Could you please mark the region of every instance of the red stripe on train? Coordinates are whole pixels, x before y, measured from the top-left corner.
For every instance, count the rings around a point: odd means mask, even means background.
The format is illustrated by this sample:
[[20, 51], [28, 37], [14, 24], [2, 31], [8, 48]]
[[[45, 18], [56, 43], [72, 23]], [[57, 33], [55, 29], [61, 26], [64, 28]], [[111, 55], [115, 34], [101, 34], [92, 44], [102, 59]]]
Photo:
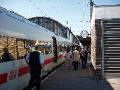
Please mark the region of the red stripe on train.
[[[47, 59], [46, 59], [44, 64], [46, 65], [52, 62], [54, 62], [54, 58], [49, 58]], [[59, 59], [63, 57], [63, 53], [62, 55], [59, 55], [58, 58]]]
[[[18, 72], [18, 76], [20, 76], [24, 75], [28, 73], [30, 69], [29, 70], [29, 66], [27, 66], [19, 68]], [[45, 60], [45, 65], [49, 64], [49, 63], [53, 62], [53, 58], [50, 58]]]
[[65, 56], [62, 54], [58, 56], [58, 59], [63, 58]]
[[25, 74], [29, 73], [30, 69], [29, 70], [29, 66], [27, 66], [19, 68], [18, 72], [18, 76], [21, 76]]
[[0, 85], [7, 82], [7, 78], [8, 74], [6, 73], [2, 73], [4, 74], [0, 74]]
[[[29, 66], [27, 66], [19, 68], [18, 72], [18, 76], [20, 76], [24, 75], [28, 73], [30, 69], [29, 70]], [[53, 62], [53, 58], [50, 58], [45, 60], [45, 65], [49, 64], [49, 63]]]
[[46, 65], [54, 61], [54, 58], [50, 58], [46, 59], [44, 64]]
[[[30, 69], [29, 66], [24, 66], [26, 67], [22, 67], [18, 69], [18, 76], [21, 76], [26, 74], [29, 73]], [[2, 73], [4, 74], [0, 74], [0, 84], [2, 84], [6, 82], [7, 82], [7, 78], [8, 74], [6, 73]], [[54, 61], [54, 58], [49, 58], [45, 60], [45, 65], [46, 65]], [[63, 57], [63, 53], [62, 55], [59, 55], [58, 58], [59, 59]]]
[[[30, 69], [29, 70], [29, 66], [27, 66], [19, 68], [18, 72], [18, 76], [20, 76], [24, 75], [28, 73]], [[50, 58], [45, 60], [45, 65], [49, 64], [49, 63], [53, 62], [53, 58]]]

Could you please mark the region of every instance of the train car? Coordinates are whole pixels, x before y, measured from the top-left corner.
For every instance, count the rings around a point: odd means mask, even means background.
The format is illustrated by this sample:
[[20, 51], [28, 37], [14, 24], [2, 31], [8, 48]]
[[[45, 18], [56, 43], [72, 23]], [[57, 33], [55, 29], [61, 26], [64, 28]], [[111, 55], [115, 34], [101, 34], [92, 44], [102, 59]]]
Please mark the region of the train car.
[[[22, 90], [28, 83], [30, 76], [29, 72], [29, 68], [28, 64], [25, 61], [25, 55], [37, 45], [39, 45], [41, 53], [43, 53], [45, 60], [44, 72], [43, 70], [42, 73], [41, 77], [45, 76], [46, 75], [53, 69], [64, 62], [65, 61], [63, 56], [64, 52], [64, 46], [72, 43], [68, 40], [62, 37], [56, 35], [52, 32], [45, 28], [31, 22], [25, 18], [11, 11], [9, 11], [4, 8], [0, 7], [0, 90]], [[1, 58], [1, 57], [3, 53], [3, 48], [8, 48], [8, 50], [14, 58], [13, 60], [9, 61], [3, 61]]]

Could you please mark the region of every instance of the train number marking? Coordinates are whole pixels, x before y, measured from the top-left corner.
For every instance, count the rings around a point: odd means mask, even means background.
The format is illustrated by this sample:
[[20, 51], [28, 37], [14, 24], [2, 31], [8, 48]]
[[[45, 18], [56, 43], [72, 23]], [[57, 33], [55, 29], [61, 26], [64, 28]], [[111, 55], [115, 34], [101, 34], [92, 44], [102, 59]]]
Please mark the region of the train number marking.
[[16, 78], [17, 76], [17, 70], [12, 70], [14, 71], [10, 71], [9, 76], [9, 80], [12, 80]]

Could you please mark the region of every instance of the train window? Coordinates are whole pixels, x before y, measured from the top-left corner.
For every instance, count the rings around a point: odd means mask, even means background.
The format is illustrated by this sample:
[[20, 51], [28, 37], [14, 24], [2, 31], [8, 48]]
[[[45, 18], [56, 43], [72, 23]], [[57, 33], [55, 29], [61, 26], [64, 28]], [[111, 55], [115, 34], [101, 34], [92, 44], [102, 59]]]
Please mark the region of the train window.
[[17, 39], [17, 47], [18, 55], [18, 59], [21, 59], [25, 57], [23, 56], [25, 56], [27, 51], [26, 50], [25, 40], [23, 39]]
[[11, 54], [13, 55], [14, 59], [17, 59], [17, 55], [16, 42], [16, 38], [11, 37], [7, 37], [7, 42], [8, 40], [7, 45], [8, 49]]
[[57, 52], [59, 52], [57, 53], [61, 52], [61, 48], [59, 44], [58, 47], [57, 51], [58, 50]]
[[63, 45], [59, 45], [59, 51], [62, 52], [63, 51], [62, 46]]
[[0, 62], [4, 62], [2, 60], [3, 50], [4, 46], [8, 45], [7, 44], [6, 41], [7, 43], [7, 38], [2, 36], [0, 36]]
[[27, 52], [32, 51], [32, 48], [30, 47], [35, 47], [35, 45], [39, 45], [40, 47], [40, 49], [41, 53], [46, 54], [51, 54], [52, 52], [52, 47], [51, 43], [47, 42], [38, 41], [32, 40], [28, 40], [16, 38], [12, 37], [0, 36], [0, 62], [5, 62], [3, 61], [2, 61], [3, 49], [6, 47], [8, 50], [10, 54], [11, 52], [11, 54], [15, 60], [24, 58]]
[[40, 52], [43, 54], [45, 54], [45, 50], [44, 45], [39, 45], [40, 47]]
[[49, 42], [49, 44], [47, 43], [44, 45], [45, 49], [45, 54], [51, 54], [52, 52], [52, 46]]
[[16, 39], [15, 38], [3, 36], [0, 36], [0, 62], [4, 62], [12, 60], [14, 60], [16, 56], [16, 52], [15, 54], [16, 51], [14, 47], [16, 46], [16, 41], [15, 43]]
[[64, 52], [64, 45], [60, 44], [59, 46], [58, 44], [58, 52]]
[[51, 43], [47, 42], [38, 41], [40, 42], [38, 44], [40, 48], [40, 52], [44, 54], [51, 54], [52, 52], [52, 47]]

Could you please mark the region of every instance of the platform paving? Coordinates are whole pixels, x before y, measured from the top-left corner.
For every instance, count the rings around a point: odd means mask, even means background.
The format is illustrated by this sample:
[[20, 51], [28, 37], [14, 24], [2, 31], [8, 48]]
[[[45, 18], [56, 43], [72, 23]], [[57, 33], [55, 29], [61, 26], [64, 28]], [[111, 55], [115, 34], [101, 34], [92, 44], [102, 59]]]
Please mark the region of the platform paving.
[[108, 80], [101, 80], [97, 81], [94, 75], [89, 68], [83, 69], [82, 69], [80, 64], [79, 66], [79, 70], [75, 71], [71, 68], [71, 70], [67, 70], [66, 65], [67, 64], [63, 64], [63, 65], [51, 74], [48, 78], [43, 81], [42, 80], [41, 86], [41, 90], [114, 90], [111, 85], [106, 81]]

